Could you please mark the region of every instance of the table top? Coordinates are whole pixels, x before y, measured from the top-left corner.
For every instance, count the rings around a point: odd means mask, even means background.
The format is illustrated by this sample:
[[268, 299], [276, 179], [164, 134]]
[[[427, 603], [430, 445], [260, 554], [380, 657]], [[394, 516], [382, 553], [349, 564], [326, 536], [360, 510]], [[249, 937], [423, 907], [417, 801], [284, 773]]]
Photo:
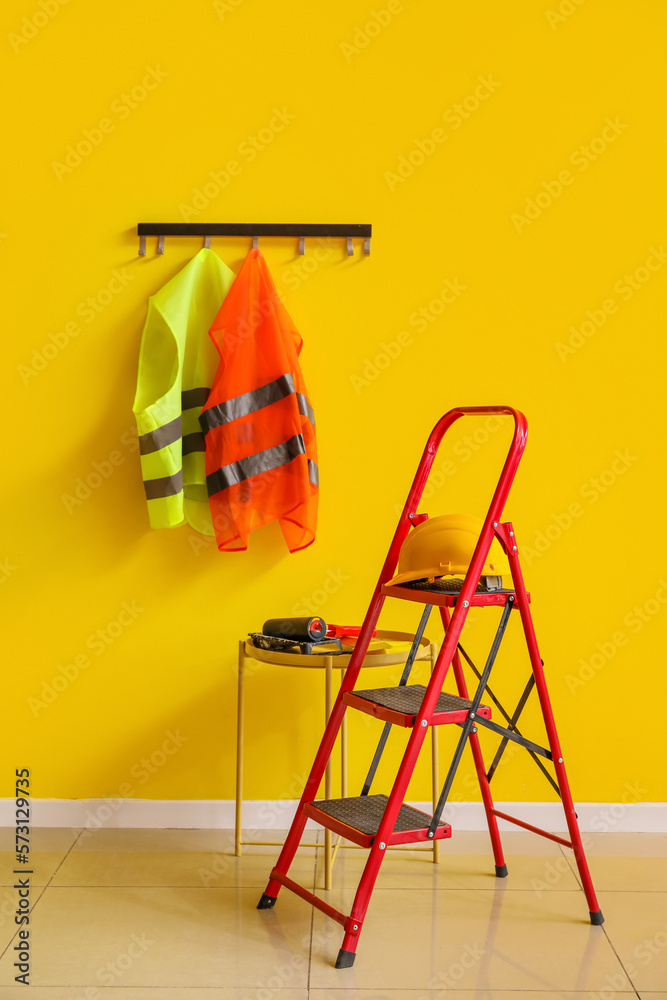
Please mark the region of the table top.
[[[309, 655], [300, 653], [266, 650], [255, 647], [251, 639], [243, 639], [245, 655], [256, 660], [275, 664], [303, 668], [325, 668], [329, 662], [334, 669], [344, 669], [348, 667], [351, 659], [352, 652], [334, 655], [335, 646], [330, 653], [320, 652]], [[407, 659], [411, 645], [414, 639], [414, 634], [398, 631], [378, 630], [376, 636], [372, 639], [362, 665], [364, 667], [378, 667], [404, 663]], [[431, 640], [422, 636], [416, 658], [418, 660], [430, 659]]]

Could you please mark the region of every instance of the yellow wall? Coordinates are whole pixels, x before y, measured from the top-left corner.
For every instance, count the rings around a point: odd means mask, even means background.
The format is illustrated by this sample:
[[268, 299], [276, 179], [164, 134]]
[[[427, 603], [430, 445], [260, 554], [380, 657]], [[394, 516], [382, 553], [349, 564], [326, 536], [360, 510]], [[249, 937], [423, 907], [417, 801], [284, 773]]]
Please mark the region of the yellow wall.
[[[575, 795], [579, 800], [665, 799], [664, 738], [648, 707], [664, 703], [665, 552], [664, 539], [664, 292], [666, 278], [664, 8], [652, 0], [528, 0], [445, 5], [437, 0], [341, 0], [337, 4], [259, 0], [95, 4], [72, 0], [11, 0], [3, 9], [6, 139], [2, 246], [6, 309], [3, 379], [7, 428], [1, 578], [6, 618], [3, 740], [8, 768], [31, 766], [35, 796], [233, 797], [236, 640], [271, 616], [313, 612], [344, 624], [361, 620], [427, 433], [452, 405], [510, 403], [529, 416], [529, 444], [510, 504]], [[343, 242], [308, 243], [306, 259], [296, 257], [296, 241], [263, 241], [262, 249], [304, 340], [303, 367], [318, 419], [322, 508], [316, 545], [290, 557], [275, 525], [255, 535], [246, 554], [221, 555], [188, 529], [149, 531], [130, 411], [146, 300], [193, 256], [200, 242], [168, 239], [166, 255], [138, 258], [137, 221], [373, 222], [372, 257], [346, 259]], [[297, 796], [322, 728], [322, 675], [270, 668], [253, 671], [248, 681], [247, 797]], [[509, 430], [458, 425], [425, 510], [482, 512]], [[498, 799], [550, 799], [547, 784], [520, 752], [496, 778]], [[524, 683], [528, 663], [515, 634], [495, 678], [511, 703]], [[352, 789], [358, 786], [379, 729], [365, 718], [352, 720]], [[249, 245], [244, 240], [216, 240], [213, 248], [237, 271]], [[470, 650], [482, 656], [491, 620], [478, 613], [471, 627]], [[386, 606], [384, 626], [414, 628], [415, 610]], [[414, 799], [428, 798], [426, 761], [409, 790]], [[455, 794], [474, 798], [466, 763]], [[389, 670], [367, 681], [393, 682]], [[441, 473], [448, 455], [456, 474]]]

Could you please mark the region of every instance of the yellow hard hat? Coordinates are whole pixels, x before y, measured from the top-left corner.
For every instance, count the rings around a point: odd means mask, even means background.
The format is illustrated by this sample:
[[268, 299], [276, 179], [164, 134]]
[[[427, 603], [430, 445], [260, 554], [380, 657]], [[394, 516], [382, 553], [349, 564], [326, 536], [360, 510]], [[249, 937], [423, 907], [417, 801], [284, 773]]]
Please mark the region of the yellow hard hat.
[[[416, 580], [450, 576], [465, 576], [483, 525], [481, 518], [465, 514], [441, 515], [422, 522], [413, 528], [401, 548], [398, 564], [398, 574], [386, 585], [397, 585]], [[494, 539], [480, 576], [510, 576], [510, 567], [498, 540]]]

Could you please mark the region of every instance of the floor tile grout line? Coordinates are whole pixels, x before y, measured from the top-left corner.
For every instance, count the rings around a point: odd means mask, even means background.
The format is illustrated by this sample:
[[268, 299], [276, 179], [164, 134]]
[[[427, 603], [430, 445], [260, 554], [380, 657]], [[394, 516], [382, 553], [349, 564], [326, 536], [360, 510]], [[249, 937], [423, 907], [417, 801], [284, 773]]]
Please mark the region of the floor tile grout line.
[[[55, 875], [62, 865], [82, 834], [84, 829], [79, 829], [78, 833], [65, 853], [51, 876], [44, 886], [34, 888], [41, 888], [41, 892], [32, 903], [29, 910], [29, 915], [31, 915], [45, 893]], [[2, 959], [18, 935], [22, 926], [18, 925], [14, 934], [9, 941], [5, 949], [0, 952], [0, 959]]]
[[[43, 895], [51, 885], [51, 883], [73, 849], [83, 833], [83, 828], [79, 830], [77, 835], [67, 851], [65, 853], [61, 860], [44, 886], [42, 892], [38, 898], [37, 902], [41, 899]], [[33, 908], [31, 907], [31, 913]]]
[[[10, 939], [5, 948], [0, 951], [0, 959], [2, 959], [11, 946], [21, 930], [21, 926], [19, 925]], [[41, 889], [39, 894], [32, 903], [29, 913], [31, 915], [46, 890], [46, 886], [42, 887], [36, 887]]]
[[69, 848], [66, 852], [45, 886], [45, 891], [50, 885], [54, 878], [78, 842], [78, 841], [82, 836], [85, 829], [81, 828]]
[[629, 974], [623, 962], [615, 948], [607, 931], [606, 927], [602, 924], [602, 930], [625, 975], [628, 981], [631, 985], [637, 997], [641, 1000], [640, 995]]
[[558, 845], [562, 855], [565, 859], [581, 890], [583, 891], [583, 887], [574, 855], [573, 853], [571, 857], [565, 854], [564, 845]]
[[[252, 885], [202, 886], [198, 884], [153, 884], [137, 883], [97, 885], [81, 884], [74, 885], [36, 886], [36, 889], [68, 890], [89, 889], [109, 890], [122, 889], [152, 890], [161, 889], [196, 889], [205, 892], [224, 892], [261, 889], [266, 884]], [[373, 892], [425, 892], [448, 893], [493, 893], [497, 890], [493, 887], [488, 887], [469, 889], [461, 887], [448, 888], [428, 886], [376, 886]], [[631, 894], [650, 895], [665, 895], [665, 890], [639, 890], [633, 889], [621, 890], [601, 890], [619, 895]], [[550, 888], [543, 891], [555, 895], [565, 893], [583, 892], [580, 885], [570, 888], [560, 889]], [[527, 894], [535, 892], [533, 888], [513, 889], [507, 888], [501, 890], [506, 894]], [[355, 886], [341, 886], [342, 891], [352, 891]], [[3, 888], [12, 888], [10, 885]]]
[[[613, 944], [605, 926], [602, 924], [602, 930], [605, 937], [608, 942], [610, 947], [621, 967], [626, 977], [637, 997], [641, 1000], [640, 995]], [[565, 852], [562, 845], [558, 845], [569, 867], [583, 892], [583, 886], [580, 877], [574, 854], [570, 857]]]

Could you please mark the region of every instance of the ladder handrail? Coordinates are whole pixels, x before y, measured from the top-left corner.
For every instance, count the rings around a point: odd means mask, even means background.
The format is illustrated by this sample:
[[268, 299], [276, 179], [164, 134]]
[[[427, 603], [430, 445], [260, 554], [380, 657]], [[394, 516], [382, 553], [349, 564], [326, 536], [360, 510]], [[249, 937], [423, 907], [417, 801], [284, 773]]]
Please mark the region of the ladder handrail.
[[493, 522], [499, 521], [525, 447], [528, 429], [525, 414], [507, 405], [488, 407], [458, 407], [449, 411], [438, 421], [430, 435], [420, 461], [365, 618], [343, 684], [344, 691], [350, 690], [355, 682], [372, 636], [372, 622], [376, 620], [376, 606], [378, 601], [384, 603], [380, 588], [394, 576], [402, 544], [410, 531], [411, 515], [415, 514], [437, 453], [445, 434], [454, 423], [463, 416], [510, 415], [514, 418], [514, 432], [511, 444], [480, 534], [460, 595], [460, 602], [469, 601], [479, 579], [494, 533]]
[[[380, 576], [380, 586], [393, 577], [402, 544], [409, 531], [411, 514], [415, 514], [438, 450], [447, 431], [462, 416], [513, 415], [515, 425], [513, 437], [496, 489], [484, 521], [484, 526], [469, 569], [473, 570], [483, 539], [488, 535], [488, 552], [493, 534], [492, 521], [499, 521], [525, 446], [527, 435], [527, 420], [523, 413], [509, 406], [491, 407], [458, 407], [449, 411], [439, 420], [429, 437], [421, 459]], [[478, 581], [484, 563], [481, 559], [477, 576]]]

